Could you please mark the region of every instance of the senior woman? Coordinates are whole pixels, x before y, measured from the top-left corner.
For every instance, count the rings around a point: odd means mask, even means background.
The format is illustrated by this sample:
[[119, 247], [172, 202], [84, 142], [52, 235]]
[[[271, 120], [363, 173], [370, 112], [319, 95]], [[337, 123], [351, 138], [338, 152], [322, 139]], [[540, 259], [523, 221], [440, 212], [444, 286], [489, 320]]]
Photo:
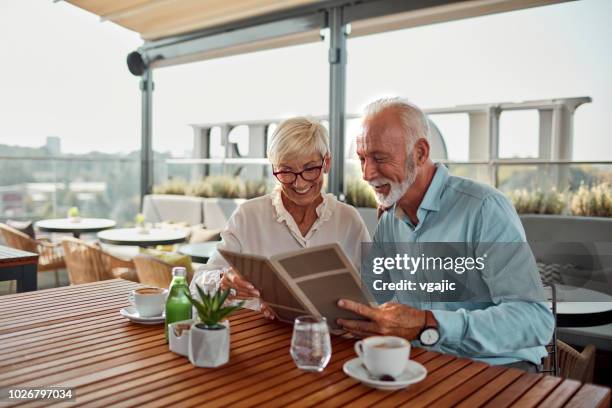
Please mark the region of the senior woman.
[[[331, 160], [327, 131], [319, 122], [305, 117], [295, 117], [282, 122], [273, 134], [268, 150], [268, 157], [272, 165], [273, 173], [280, 184], [269, 194], [249, 200], [238, 207], [229, 220], [221, 235], [222, 241], [217, 248], [230, 251], [256, 254], [268, 257], [281, 253], [324, 244], [338, 243], [357, 268], [360, 264], [361, 243], [370, 241], [370, 236], [364, 223], [355, 208], [340, 202], [332, 195], [323, 192], [324, 174], [329, 172]], [[222, 287], [235, 289], [237, 298], [258, 298], [259, 291], [233, 271], [223, 257], [216, 250], [205, 266], [200, 268], [191, 285], [198, 284], [209, 288], [220, 283]], [[264, 305], [260, 308], [266, 317], [273, 318], [271, 310]], [[247, 302], [247, 307], [257, 308], [258, 302]]]

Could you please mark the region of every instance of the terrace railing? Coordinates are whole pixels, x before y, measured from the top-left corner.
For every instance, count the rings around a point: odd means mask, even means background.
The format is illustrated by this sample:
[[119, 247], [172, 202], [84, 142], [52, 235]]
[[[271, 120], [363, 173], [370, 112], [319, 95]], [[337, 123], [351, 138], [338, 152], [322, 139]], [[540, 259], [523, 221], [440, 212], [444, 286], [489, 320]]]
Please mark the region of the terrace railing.
[[79, 207], [81, 214], [90, 217], [112, 218], [121, 224], [132, 220], [139, 211], [140, 159], [136, 158], [114, 157], [85, 157], [62, 156], [42, 157], [20, 156], [0, 156], [0, 220], [12, 219], [33, 220], [54, 217], [65, 217], [68, 209], [73, 206]]

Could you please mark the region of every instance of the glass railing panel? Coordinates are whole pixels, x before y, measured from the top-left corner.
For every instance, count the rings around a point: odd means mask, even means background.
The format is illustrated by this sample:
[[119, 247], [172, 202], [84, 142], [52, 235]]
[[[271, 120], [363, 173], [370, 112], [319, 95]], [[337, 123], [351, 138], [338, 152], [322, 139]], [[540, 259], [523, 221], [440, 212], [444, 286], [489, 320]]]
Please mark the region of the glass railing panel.
[[106, 159], [40, 158], [1, 157], [0, 162], [0, 213], [2, 219], [35, 220], [50, 218], [65, 217], [69, 208], [74, 206], [78, 207], [82, 216], [108, 218], [114, 219], [120, 225], [131, 222], [139, 211], [140, 179], [140, 161], [135, 159], [111, 158]]

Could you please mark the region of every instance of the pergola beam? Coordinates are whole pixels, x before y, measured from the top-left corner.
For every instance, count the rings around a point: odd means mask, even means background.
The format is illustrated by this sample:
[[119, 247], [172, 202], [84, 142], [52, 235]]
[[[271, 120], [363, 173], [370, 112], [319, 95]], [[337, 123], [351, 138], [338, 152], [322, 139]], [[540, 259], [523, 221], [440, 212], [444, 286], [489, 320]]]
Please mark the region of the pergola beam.
[[326, 25], [325, 13], [316, 12], [311, 14], [295, 17], [285, 20], [270, 22], [254, 26], [203, 36], [189, 36], [168, 41], [147, 43], [138, 50], [146, 64], [152, 67], [157, 67], [167, 65], [172, 65], [190, 60], [203, 59], [198, 57], [209, 53], [234, 47], [260, 43], [273, 40], [281, 37], [288, 38], [302, 34], [316, 32]]

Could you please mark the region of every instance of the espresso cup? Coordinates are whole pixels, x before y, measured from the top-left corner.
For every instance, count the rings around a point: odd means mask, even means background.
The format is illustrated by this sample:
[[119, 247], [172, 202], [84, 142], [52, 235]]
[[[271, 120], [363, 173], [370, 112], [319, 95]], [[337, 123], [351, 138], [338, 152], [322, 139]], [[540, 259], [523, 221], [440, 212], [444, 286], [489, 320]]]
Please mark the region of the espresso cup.
[[389, 336], [374, 336], [359, 341], [355, 343], [355, 351], [371, 375], [377, 377], [387, 375], [395, 377], [399, 376], [404, 370], [409, 359], [411, 346], [407, 340], [399, 337]]
[[147, 287], [145, 288], [140, 288], [132, 291], [129, 296], [129, 300], [133, 305], [138, 313], [142, 317], [152, 317], [161, 316], [164, 309], [167, 293], [167, 289], [156, 288], [152, 287]]

